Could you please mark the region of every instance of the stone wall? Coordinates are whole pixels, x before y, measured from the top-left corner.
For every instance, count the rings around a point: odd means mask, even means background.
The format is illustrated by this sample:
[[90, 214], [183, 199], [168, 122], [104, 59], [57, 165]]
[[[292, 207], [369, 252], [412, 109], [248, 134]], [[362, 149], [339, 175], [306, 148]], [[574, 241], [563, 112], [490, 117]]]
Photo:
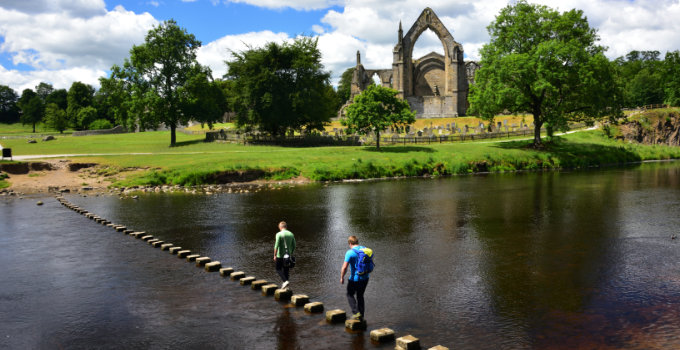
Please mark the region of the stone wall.
[[127, 132], [125, 128], [124, 127], [120, 125], [110, 129], [92, 130], [74, 131], [72, 135], [75, 136], [98, 135], [111, 134], [116, 134], [125, 133]]

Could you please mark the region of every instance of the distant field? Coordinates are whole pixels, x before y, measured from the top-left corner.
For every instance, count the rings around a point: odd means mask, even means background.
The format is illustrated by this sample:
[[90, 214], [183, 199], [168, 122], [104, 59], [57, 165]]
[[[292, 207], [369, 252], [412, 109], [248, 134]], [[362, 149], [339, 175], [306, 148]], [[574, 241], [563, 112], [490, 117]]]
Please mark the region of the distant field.
[[[13, 136], [21, 135], [28, 135], [26, 136], [36, 135], [32, 133], [32, 125], [23, 125], [19, 123], [8, 124], [0, 123], [0, 135], [15, 135]], [[59, 134], [59, 132], [53, 129], [49, 128], [42, 123], [36, 125], [36, 134], [46, 134], [44, 133], [53, 134]]]

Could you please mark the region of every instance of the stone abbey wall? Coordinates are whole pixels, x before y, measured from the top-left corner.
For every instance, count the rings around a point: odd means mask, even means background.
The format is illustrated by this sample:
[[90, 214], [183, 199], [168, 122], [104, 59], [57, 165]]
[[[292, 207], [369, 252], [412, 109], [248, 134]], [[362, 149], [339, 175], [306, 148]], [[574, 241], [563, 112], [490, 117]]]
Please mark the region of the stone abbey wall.
[[[462, 45], [456, 42], [448, 30], [430, 8], [425, 8], [408, 32], [404, 35], [400, 22], [398, 32], [398, 41], [393, 51], [393, 64], [391, 69], [365, 69], [361, 63], [360, 53], [357, 51], [357, 62], [352, 81], [350, 101], [372, 83], [374, 74], [378, 76], [382, 86], [394, 88], [399, 92], [399, 96], [407, 100], [416, 113], [416, 118], [433, 118], [465, 116], [468, 105], [467, 98], [469, 87], [473, 82], [474, 72], [479, 68], [479, 64], [471, 61], [465, 63]], [[413, 48], [420, 35], [427, 29], [432, 30], [442, 42], [445, 54], [443, 55], [433, 52], [415, 60], [412, 56]]]

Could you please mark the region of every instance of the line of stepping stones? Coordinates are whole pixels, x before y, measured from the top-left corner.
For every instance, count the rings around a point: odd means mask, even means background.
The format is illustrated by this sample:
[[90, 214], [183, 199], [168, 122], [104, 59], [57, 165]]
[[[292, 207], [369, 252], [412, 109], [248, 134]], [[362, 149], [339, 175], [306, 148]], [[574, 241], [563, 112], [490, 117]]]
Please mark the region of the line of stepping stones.
[[[205, 257], [154, 237], [144, 231], [134, 231], [123, 225], [119, 225], [77, 206], [71, 203], [62, 196], [58, 195], [56, 199], [64, 206], [102, 225], [112, 228], [117, 231], [141, 240], [156, 248], [166, 251], [190, 262], [194, 262], [197, 267], [202, 267], [208, 272], [219, 272], [220, 276], [239, 282], [243, 286], [250, 286], [252, 290], [260, 290], [263, 296], [273, 296], [278, 301], [289, 301], [297, 307], [303, 307], [306, 312], [313, 313], [322, 313], [325, 308], [322, 302], [310, 302], [309, 297], [303, 294], [293, 294], [289, 289], [281, 289], [275, 284], [252, 276], [248, 276], [242, 271], [236, 271], [230, 267], [223, 267], [219, 261], [212, 261], [210, 257]], [[326, 322], [335, 324], [344, 322], [347, 329], [353, 331], [363, 331], [367, 329], [366, 320], [347, 319], [346, 311], [339, 309], [326, 311]], [[370, 339], [375, 342], [382, 343], [395, 342], [395, 332], [389, 328], [381, 328], [370, 331]], [[419, 339], [411, 335], [406, 335], [396, 339], [396, 350], [404, 350], [421, 349]], [[438, 345], [427, 350], [449, 350], [446, 346]]]

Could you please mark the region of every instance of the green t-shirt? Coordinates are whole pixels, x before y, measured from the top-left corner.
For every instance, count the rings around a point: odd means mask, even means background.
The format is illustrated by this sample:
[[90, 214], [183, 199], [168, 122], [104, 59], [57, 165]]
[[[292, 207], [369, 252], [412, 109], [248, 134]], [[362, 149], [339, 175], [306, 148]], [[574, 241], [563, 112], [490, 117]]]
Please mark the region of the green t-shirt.
[[[282, 258], [286, 252], [286, 245], [288, 249], [288, 253], [292, 256], [295, 250], [295, 246], [296, 242], [293, 233], [287, 230], [282, 230], [276, 234], [275, 243], [275, 249], [277, 253], [277, 258]], [[285, 239], [285, 245], [283, 244]]]

